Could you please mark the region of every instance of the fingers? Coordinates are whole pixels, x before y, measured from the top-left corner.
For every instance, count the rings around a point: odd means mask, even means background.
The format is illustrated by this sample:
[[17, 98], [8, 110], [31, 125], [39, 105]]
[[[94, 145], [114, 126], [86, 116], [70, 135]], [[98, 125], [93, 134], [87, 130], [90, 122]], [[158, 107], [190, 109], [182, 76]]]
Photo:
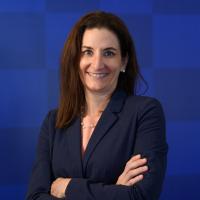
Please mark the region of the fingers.
[[128, 171], [126, 175], [126, 180], [127, 182], [135, 177], [136, 177], [145, 173], [148, 169], [148, 167], [146, 166], [141, 166], [143, 167], [139, 167], [135, 169]]
[[131, 158], [127, 163], [125, 167], [124, 173], [126, 174], [128, 172], [133, 169], [135, 169], [145, 165], [147, 163], [147, 159], [145, 158], [141, 158], [141, 156], [135, 156]]
[[126, 185], [129, 186], [131, 186], [142, 180], [144, 177], [142, 174], [140, 175], [139, 175], [129, 180]]
[[137, 160], [141, 158], [141, 155], [139, 154], [136, 155], [131, 157], [132, 158], [128, 161], [133, 161]]
[[124, 185], [131, 186], [140, 181], [144, 178], [144, 173], [148, 171], [147, 160], [146, 158], [141, 158], [141, 155], [139, 154], [134, 156], [126, 163], [126, 164], [125, 168], [123, 172], [119, 177], [117, 183], [118, 184]]

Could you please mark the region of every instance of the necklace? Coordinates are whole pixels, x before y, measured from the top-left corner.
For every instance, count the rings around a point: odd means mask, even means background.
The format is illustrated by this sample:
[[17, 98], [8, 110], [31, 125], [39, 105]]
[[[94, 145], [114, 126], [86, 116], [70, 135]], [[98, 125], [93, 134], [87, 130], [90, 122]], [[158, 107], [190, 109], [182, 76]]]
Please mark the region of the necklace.
[[[84, 106], [83, 108], [82, 106], [81, 111], [82, 109], [81, 114], [81, 125], [82, 129], [94, 129], [96, 126], [97, 122], [95, 123], [89, 123], [87, 126], [83, 121], [84, 111], [86, 110]], [[100, 118], [100, 117], [103, 112], [105, 108], [101, 109], [98, 111], [98, 118]], [[106, 103], [107, 105], [107, 100]]]
[[91, 124], [88, 125], [88, 126], [83, 123], [83, 121], [81, 121], [81, 125], [83, 129], [89, 128], [92, 129], [96, 127], [96, 124], [91, 123]]
[[[86, 125], [83, 121], [83, 117], [84, 119], [83, 114], [83, 110], [81, 113], [81, 125], [82, 129], [94, 129], [96, 126], [97, 122], [95, 123], [91, 123], [88, 125]], [[101, 113], [103, 112], [98, 112]]]

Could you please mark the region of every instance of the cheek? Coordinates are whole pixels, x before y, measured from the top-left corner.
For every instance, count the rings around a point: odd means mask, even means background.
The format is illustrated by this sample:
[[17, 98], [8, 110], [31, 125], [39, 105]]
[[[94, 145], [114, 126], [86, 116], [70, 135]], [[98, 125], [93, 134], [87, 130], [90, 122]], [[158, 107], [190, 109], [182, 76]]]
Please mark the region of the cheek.
[[80, 60], [82, 61], [80, 61], [79, 71], [79, 75], [82, 82], [83, 82], [85, 74], [85, 67], [86, 69], [85, 65], [86, 67], [85, 61]]
[[82, 70], [83, 71], [87, 66], [89, 62], [88, 59], [86, 59], [82, 58], [80, 61], [80, 70]]
[[83, 84], [84, 76], [84, 65], [82, 61], [80, 61], [79, 70], [79, 75], [82, 82]]
[[120, 63], [115, 63], [115, 65], [113, 65], [112, 70], [113, 74], [118, 75], [119, 75], [121, 69], [121, 65], [118, 64]]
[[84, 64], [81, 60], [79, 67], [80, 72], [82, 72], [84, 69]]
[[119, 73], [121, 69], [122, 65], [121, 59], [117, 58], [118, 59], [111, 60], [107, 63], [111, 70], [115, 73]]

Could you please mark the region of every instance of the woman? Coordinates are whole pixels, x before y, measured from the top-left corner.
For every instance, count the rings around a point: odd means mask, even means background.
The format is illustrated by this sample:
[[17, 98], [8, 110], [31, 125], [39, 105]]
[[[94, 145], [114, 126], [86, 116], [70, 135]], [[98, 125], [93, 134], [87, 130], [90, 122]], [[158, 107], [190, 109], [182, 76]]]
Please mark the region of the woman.
[[136, 96], [136, 83], [141, 76], [138, 68], [134, 46], [130, 35], [124, 23], [115, 15], [103, 12], [94, 12], [86, 15], [79, 20], [69, 35], [64, 48], [61, 66], [61, 95], [58, 110], [50, 111], [43, 123], [40, 135], [36, 159], [26, 200], [36, 199], [44, 200], [61, 198], [72, 200], [127, 200], [158, 199], [161, 189], [166, 167], [167, 146], [165, 136], [165, 121], [162, 107], [156, 99], [148, 97]]

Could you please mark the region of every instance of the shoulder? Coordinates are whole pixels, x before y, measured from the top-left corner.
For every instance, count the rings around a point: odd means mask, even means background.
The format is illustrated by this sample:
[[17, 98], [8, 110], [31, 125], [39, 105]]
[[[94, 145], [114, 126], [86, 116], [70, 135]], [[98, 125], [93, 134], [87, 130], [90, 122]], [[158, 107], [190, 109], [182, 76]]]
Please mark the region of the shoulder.
[[52, 109], [51, 111], [50, 109], [47, 115], [47, 117], [48, 117], [50, 121], [55, 121], [57, 116], [57, 109]]
[[48, 112], [44, 118], [43, 122], [42, 123], [42, 129], [53, 129], [55, 128], [57, 113], [57, 109], [53, 109], [49, 111]]
[[133, 110], [136, 111], [138, 116], [140, 116], [146, 113], [156, 113], [160, 115], [164, 115], [163, 112], [163, 108], [160, 101], [157, 98], [148, 96], [137, 96], [129, 95], [131, 96], [127, 96], [125, 103], [125, 108], [129, 110], [129, 111]]
[[161, 104], [159, 100], [153, 97], [147, 96], [139, 96], [129, 95], [131, 96], [127, 96], [126, 100], [126, 104], [136, 107], [157, 106], [161, 106]]
[[44, 118], [43, 123], [42, 121], [40, 130], [39, 139], [39, 147], [45, 144], [44, 143], [44, 142], [50, 146], [51, 147], [53, 143], [55, 134], [56, 132], [55, 124], [56, 122], [57, 111], [55, 108], [54, 110], [50, 110], [46, 115]]

